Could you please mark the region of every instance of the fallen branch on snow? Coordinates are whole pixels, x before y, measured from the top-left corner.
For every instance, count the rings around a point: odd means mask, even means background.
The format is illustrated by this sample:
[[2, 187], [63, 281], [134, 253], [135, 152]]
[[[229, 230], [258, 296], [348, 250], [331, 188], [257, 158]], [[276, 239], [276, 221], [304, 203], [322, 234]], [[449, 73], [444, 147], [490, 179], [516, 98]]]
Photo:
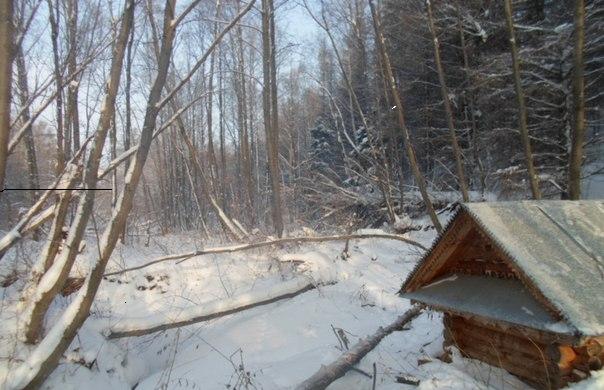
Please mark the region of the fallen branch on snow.
[[[155, 315], [139, 318], [126, 319], [108, 329], [105, 333], [107, 338], [111, 339], [144, 335], [206, 321], [271, 303], [281, 300], [291, 298], [314, 289], [316, 285], [303, 278], [298, 278], [283, 283], [267, 291], [252, 292], [242, 295], [203, 304], [175, 313], [171, 316], [167, 314]], [[322, 283], [325, 284], [335, 284], [335, 282]]]
[[193, 257], [211, 254], [229, 253], [276, 245], [291, 243], [321, 242], [332, 241], [342, 241], [354, 239], [360, 239], [377, 238], [401, 241], [417, 247], [425, 251], [428, 249], [417, 242], [398, 235], [390, 234], [352, 234], [348, 235], [315, 237], [288, 237], [280, 239], [266, 241], [253, 243], [236, 245], [224, 247], [219, 247], [179, 254], [172, 255], [161, 257], [139, 266], [128, 268], [118, 271], [107, 273], [103, 276], [113, 276], [148, 267], [155, 264], [166, 261], [184, 259], [177, 263], [180, 263]]
[[396, 330], [401, 328], [420, 314], [422, 310], [419, 306], [415, 306], [406, 312], [390, 325], [385, 328], [380, 327], [377, 332], [370, 336], [357, 342], [351, 349], [343, 354], [335, 361], [327, 366], [323, 366], [314, 374], [296, 387], [296, 390], [317, 390], [324, 389], [337, 379], [343, 376], [368, 353], [385, 337]]

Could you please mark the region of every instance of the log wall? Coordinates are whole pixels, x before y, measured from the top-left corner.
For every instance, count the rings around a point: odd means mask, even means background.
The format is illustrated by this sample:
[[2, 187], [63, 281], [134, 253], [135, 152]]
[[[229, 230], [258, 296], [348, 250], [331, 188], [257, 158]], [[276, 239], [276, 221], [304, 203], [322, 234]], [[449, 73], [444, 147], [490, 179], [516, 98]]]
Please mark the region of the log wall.
[[456, 346], [464, 356], [482, 361], [494, 366], [500, 367], [517, 376], [538, 389], [558, 389], [572, 382], [581, 380], [589, 376], [589, 371], [602, 368], [602, 363], [604, 359], [604, 337], [589, 338], [582, 341], [579, 346], [560, 344], [555, 334], [539, 333], [538, 337], [529, 337], [532, 331], [507, 327], [499, 328], [491, 323], [486, 323], [451, 314], [445, 312], [444, 319], [444, 329], [445, 346]]

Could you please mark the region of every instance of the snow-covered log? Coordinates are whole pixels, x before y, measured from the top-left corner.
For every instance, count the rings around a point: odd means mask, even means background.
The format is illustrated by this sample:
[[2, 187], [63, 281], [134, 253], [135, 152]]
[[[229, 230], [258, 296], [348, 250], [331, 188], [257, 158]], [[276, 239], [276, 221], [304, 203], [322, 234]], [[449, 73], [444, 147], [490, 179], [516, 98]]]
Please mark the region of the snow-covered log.
[[311, 237], [288, 237], [280, 239], [263, 241], [259, 242], [221, 247], [211, 248], [160, 257], [142, 265], [104, 274], [105, 277], [121, 274], [148, 267], [155, 264], [166, 261], [184, 259], [181, 262], [193, 257], [211, 254], [230, 253], [234, 252], [254, 249], [263, 247], [293, 243], [325, 242], [330, 241], [344, 241], [354, 239], [366, 239], [371, 238], [390, 239], [404, 242], [419, 248], [425, 251], [427, 248], [418, 242], [404, 237], [400, 235], [388, 234], [379, 234], [357, 234]]
[[[125, 337], [140, 336], [156, 332], [210, 320], [271, 303], [281, 300], [291, 298], [314, 289], [317, 286], [305, 278], [297, 278], [280, 284], [269, 290], [254, 291], [238, 296], [207, 303], [177, 312], [157, 314], [145, 317], [124, 320], [113, 326], [105, 332], [106, 336], [111, 339]], [[332, 281], [324, 284], [333, 284]]]
[[297, 386], [295, 390], [315, 390], [324, 389], [337, 379], [343, 376], [381, 341], [385, 337], [394, 331], [401, 328], [420, 314], [422, 310], [420, 306], [415, 306], [400, 316], [392, 323], [385, 328], [380, 327], [377, 332], [370, 336], [357, 342], [352, 348], [344, 353], [335, 361], [327, 366], [322, 366], [317, 372]]

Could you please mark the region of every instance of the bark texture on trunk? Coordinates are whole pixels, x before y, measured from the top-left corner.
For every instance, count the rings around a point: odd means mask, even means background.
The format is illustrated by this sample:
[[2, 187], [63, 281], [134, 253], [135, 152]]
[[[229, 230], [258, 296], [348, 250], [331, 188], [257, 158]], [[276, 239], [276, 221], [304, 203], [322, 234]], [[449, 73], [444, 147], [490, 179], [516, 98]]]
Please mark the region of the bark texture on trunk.
[[0, 189], [4, 190], [5, 173], [8, 154], [8, 147], [10, 132], [10, 117], [11, 95], [12, 73], [13, 41], [13, 0], [4, 0], [0, 2], [0, 108]]
[[263, 109], [265, 133], [266, 137], [267, 157], [271, 190], [271, 206], [273, 226], [277, 235], [281, 237], [283, 233], [283, 223], [281, 199], [280, 177], [279, 166], [279, 138], [277, 103], [276, 68], [275, 60], [276, 56], [275, 50], [276, 46], [274, 39], [274, 9], [272, 0], [262, 0], [262, 35], [263, 57]]
[[29, 88], [28, 83], [28, 78], [22, 46], [16, 48], [17, 81], [19, 90], [20, 103], [22, 108], [22, 120], [27, 126], [25, 131], [24, 140], [26, 151], [27, 160], [28, 180], [30, 202], [33, 206], [37, 198], [37, 188], [39, 188], [37, 161], [33, 131], [33, 124], [31, 121]]
[[50, 28], [51, 26], [51, 37], [53, 57], [53, 67], [56, 90], [56, 100], [55, 104], [57, 125], [56, 132], [57, 130], [56, 170], [57, 174], [61, 173], [65, 167], [65, 161], [66, 159], [64, 147], [63, 105], [63, 83], [60, 66], [59, 47], [58, 39], [59, 39], [59, 21], [60, 14], [58, 10], [56, 10], [52, 3], [52, 0], [47, 0]]
[[568, 195], [570, 200], [577, 200], [581, 198], [581, 171], [583, 160], [583, 146], [585, 135], [585, 97], [584, 74], [585, 19], [585, 9], [584, 0], [575, 0], [575, 37], [574, 60], [573, 89], [574, 119], [574, 125], [571, 138], [571, 147], [569, 160], [568, 183]]
[[521, 138], [523, 144], [531, 192], [534, 199], [541, 199], [541, 192], [539, 186], [539, 181], [534, 164], [528, 127], [527, 111], [524, 93], [521, 79], [520, 60], [517, 47], [514, 27], [513, 22], [513, 12], [511, 0], [504, 0], [504, 5], [506, 17], [506, 22], [509, 36], [513, 75], [518, 107], [518, 122]]

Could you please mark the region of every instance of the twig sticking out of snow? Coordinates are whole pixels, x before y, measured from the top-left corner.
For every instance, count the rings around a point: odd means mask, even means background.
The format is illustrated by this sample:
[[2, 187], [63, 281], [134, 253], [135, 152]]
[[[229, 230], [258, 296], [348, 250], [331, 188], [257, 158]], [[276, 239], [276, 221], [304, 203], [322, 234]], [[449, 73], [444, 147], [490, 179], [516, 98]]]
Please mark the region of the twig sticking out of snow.
[[396, 240], [404, 242], [417, 247], [425, 251], [428, 249], [418, 242], [411, 240], [399, 235], [389, 234], [352, 234], [348, 235], [315, 237], [288, 237], [280, 239], [222, 247], [212, 248], [185, 253], [178, 254], [161, 257], [139, 266], [128, 268], [118, 271], [107, 273], [103, 276], [112, 276], [122, 274], [131, 271], [142, 269], [161, 262], [182, 259], [178, 264], [193, 257], [211, 254], [230, 253], [238, 251], [250, 250], [256, 248], [293, 243], [324, 242], [329, 241], [342, 241], [354, 239], [362, 239], [375, 238]]

